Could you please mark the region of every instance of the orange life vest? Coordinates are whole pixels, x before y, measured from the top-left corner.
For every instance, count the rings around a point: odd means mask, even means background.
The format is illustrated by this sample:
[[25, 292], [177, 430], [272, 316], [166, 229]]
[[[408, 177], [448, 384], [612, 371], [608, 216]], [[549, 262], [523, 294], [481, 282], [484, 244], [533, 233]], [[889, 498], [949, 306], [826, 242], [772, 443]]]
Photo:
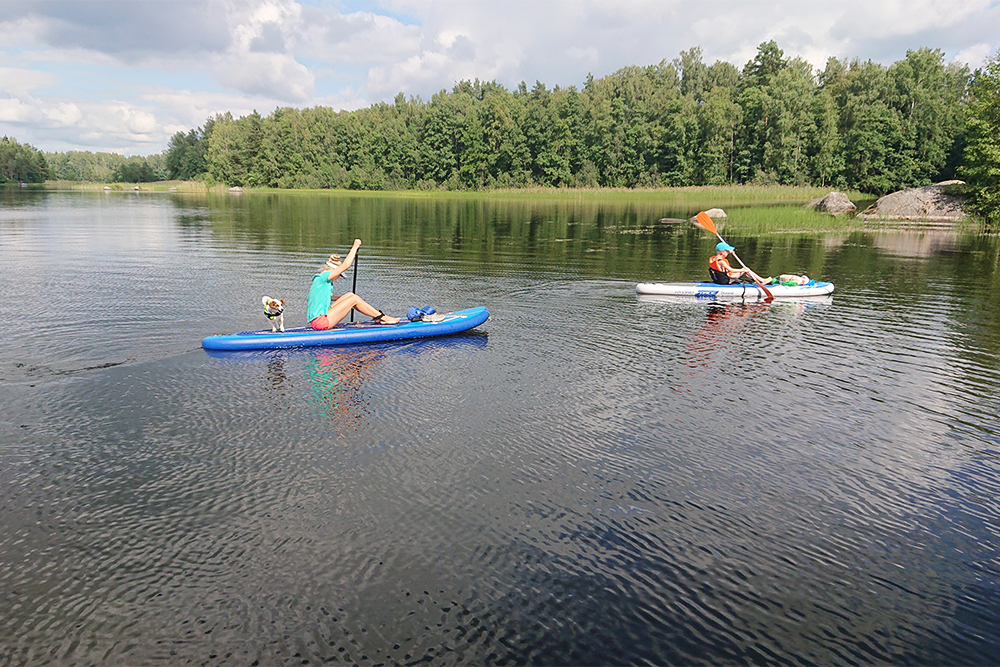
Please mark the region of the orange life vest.
[[720, 257], [716, 255], [711, 257], [709, 262], [710, 274], [712, 281], [717, 284], [731, 284], [737, 282], [730, 275], [731, 267], [726, 259]]
[[709, 263], [710, 269], [729, 275], [729, 273], [732, 269], [727, 260], [716, 255], [711, 258], [710, 259]]

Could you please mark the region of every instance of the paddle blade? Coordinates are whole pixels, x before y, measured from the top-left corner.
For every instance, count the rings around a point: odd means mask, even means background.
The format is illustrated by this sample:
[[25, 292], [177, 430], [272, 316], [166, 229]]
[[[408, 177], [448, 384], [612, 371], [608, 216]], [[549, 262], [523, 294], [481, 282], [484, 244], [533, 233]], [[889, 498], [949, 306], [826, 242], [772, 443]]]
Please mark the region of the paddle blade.
[[714, 222], [711, 217], [708, 216], [706, 212], [700, 211], [695, 217], [695, 221], [702, 227], [711, 233], [716, 235], [718, 234]]

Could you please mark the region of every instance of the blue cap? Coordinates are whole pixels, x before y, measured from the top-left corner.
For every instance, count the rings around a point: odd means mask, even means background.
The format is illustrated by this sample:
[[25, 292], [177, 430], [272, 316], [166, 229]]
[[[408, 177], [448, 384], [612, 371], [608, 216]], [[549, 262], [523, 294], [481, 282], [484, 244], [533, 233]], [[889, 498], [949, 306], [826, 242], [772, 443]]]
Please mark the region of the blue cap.
[[734, 251], [736, 248], [724, 242], [721, 242], [716, 245], [717, 252], [726, 251]]

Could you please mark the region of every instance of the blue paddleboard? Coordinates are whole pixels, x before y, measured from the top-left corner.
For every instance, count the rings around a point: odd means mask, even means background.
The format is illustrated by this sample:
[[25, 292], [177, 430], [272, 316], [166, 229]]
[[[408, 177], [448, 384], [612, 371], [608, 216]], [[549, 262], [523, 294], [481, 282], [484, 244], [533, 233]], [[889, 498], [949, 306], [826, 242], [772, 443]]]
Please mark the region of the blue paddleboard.
[[326, 346], [387, 341], [438, 336], [462, 332], [483, 324], [489, 317], [489, 312], [484, 306], [443, 314], [441, 321], [412, 321], [404, 320], [394, 325], [384, 325], [365, 322], [340, 324], [330, 330], [316, 331], [309, 327], [290, 328], [283, 332], [273, 333], [271, 329], [205, 337], [202, 342], [203, 348], [211, 350], [250, 350], [315, 346]]

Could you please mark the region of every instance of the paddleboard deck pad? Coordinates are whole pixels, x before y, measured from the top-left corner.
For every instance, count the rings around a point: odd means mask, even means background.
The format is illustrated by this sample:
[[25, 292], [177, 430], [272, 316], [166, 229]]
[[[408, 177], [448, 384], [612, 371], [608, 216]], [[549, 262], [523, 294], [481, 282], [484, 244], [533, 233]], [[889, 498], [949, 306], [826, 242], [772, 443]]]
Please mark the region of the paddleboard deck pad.
[[434, 321], [413, 321], [401, 320], [399, 324], [390, 325], [365, 322], [340, 324], [328, 330], [318, 331], [308, 327], [301, 327], [275, 333], [269, 329], [230, 334], [208, 336], [202, 340], [202, 347], [209, 350], [252, 350], [317, 346], [327, 346], [390, 341], [446, 335], [466, 331], [482, 324], [490, 317], [489, 312], [484, 306], [434, 316]]
[[[640, 283], [635, 286], [637, 294], [687, 296], [702, 299], [763, 299], [768, 297], [756, 283], [745, 283], [730, 285], [722, 285], [710, 282], [696, 283], [672, 282], [674, 283]], [[811, 281], [806, 285], [789, 286], [776, 284], [766, 286], [775, 298], [796, 298], [828, 295], [834, 291], [834, 284], [829, 282]]]

